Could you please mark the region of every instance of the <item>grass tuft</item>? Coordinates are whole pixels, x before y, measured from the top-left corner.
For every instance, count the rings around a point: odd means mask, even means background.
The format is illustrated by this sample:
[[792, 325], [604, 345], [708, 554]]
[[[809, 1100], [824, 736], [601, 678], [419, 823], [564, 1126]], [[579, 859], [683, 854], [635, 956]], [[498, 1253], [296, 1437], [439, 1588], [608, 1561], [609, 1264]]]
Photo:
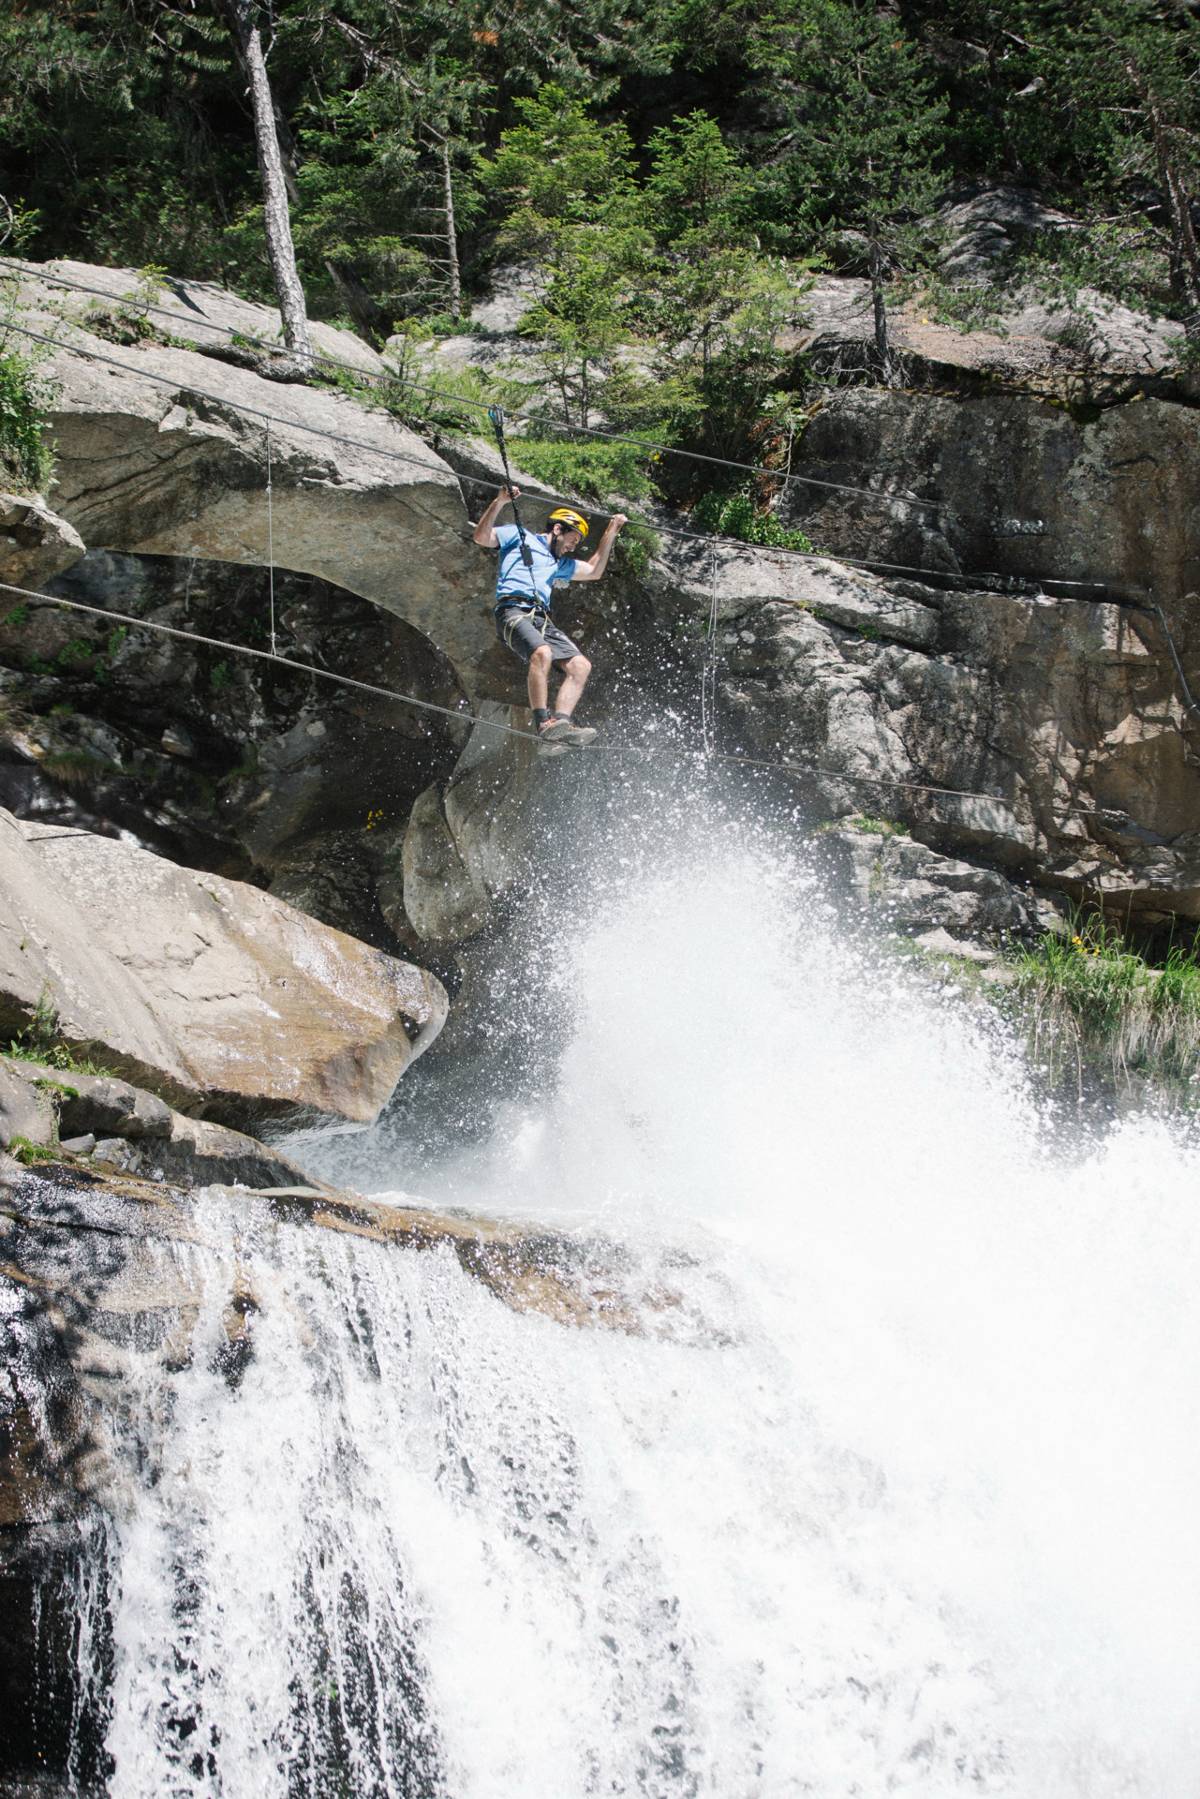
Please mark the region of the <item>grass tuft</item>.
[[1120, 932], [1097, 914], [1074, 919], [1070, 937], [1045, 936], [1036, 947], [1016, 955], [1013, 994], [1027, 1019], [1032, 1051], [1058, 1081], [1070, 1070], [1082, 1091], [1084, 1065], [1106, 1067], [1113, 1079], [1127, 1084], [1134, 1076], [1156, 1080], [1192, 1103], [1200, 1103], [1200, 949], [1173, 947], [1161, 966], [1155, 967], [1129, 948]]

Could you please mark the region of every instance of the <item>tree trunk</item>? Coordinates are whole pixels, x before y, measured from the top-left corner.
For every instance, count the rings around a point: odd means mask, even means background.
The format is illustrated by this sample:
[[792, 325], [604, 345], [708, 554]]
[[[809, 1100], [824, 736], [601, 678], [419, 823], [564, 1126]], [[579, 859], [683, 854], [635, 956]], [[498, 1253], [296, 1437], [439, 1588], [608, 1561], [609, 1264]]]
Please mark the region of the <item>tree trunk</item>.
[[439, 156], [441, 165], [446, 223], [447, 262], [450, 290], [450, 314], [456, 321], [461, 318], [462, 308], [461, 278], [457, 244], [451, 161], [448, 142], [443, 137], [439, 147]]
[[1192, 215], [1191, 196], [1170, 141], [1170, 132], [1156, 97], [1135, 64], [1127, 60], [1125, 68], [1149, 121], [1160, 179], [1165, 194], [1170, 242], [1169, 258], [1171, 285], [1184, 314], [1184, 332], [1190, 345], [1200, 344], [1200, 257]]
[[225, 7], [240, 60], [247, 76], [254, 119], [257, 157], [263, 186], [264, 220], [268, 253], [279, 303], [284, 340], [289, 351], [306, 366], [312, 359], [305, 300], [296, 265], [284, 173], [274, 115], [274, 106], [259, 33], [253, 19], [249, 0], [225, 0]]

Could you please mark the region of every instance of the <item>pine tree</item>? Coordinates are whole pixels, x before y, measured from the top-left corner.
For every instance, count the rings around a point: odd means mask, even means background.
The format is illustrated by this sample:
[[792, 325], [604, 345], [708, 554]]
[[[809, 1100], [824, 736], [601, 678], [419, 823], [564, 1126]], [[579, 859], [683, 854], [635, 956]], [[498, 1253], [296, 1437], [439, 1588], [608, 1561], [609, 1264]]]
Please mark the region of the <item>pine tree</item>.
[[855, 230], [864, 235], [873, 304], [875, 345], [881, 370], [888, 374], [891, 364], [887, 327], [886, 285], [894, 271], [920, 255], [913, 230], [935, 202], [945, 178], [940, 170], [948, 108], [920, 51], [896, 19], [862, 0], [809, 0], [791, 38], [784, 30], [765, 34], [758, 56], [770, 70], [775, 132], [766, 147], [757, 200], [769, 238], [792, 255], [821, 245], [834, 231]]

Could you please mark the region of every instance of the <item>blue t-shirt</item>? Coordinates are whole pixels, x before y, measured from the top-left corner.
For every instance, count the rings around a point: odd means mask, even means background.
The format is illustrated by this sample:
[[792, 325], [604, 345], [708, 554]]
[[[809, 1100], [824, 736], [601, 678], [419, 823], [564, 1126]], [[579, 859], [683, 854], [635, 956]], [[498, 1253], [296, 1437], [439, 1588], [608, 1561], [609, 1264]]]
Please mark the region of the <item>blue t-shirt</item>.
[[526, 568], [520, 553], [520, 536], [515, 524], [496, 525], [495, 533], [500, 551], [496, 586], [497, 604], [504, 598], [519, 604], [535, 601], [548, 611], [551, 604], [553, 583], [569, 582], [575, 574], [577, 565], [575, 557], [556, 558], [550, 551], [547, 537], [526, 531], [525, 538], [532, 560], [532, 568]]

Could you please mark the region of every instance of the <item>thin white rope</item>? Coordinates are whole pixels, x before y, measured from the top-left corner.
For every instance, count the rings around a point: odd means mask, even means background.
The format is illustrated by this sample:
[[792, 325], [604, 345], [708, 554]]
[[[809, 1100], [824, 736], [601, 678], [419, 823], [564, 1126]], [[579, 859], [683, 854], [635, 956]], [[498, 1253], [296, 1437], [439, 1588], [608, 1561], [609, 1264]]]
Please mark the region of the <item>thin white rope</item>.
[[[264, 420], [388, 460], [415, 467], [442, 478], [451, 470], [445, 462], [434, 463], [406, 452], [333, 431], [297, 418], [288, 419], [170, 376], [8, 321], [4, 326], [5, 332], [131, 375], [169, 389], [223, 406], [244, 417]], [[840, 566], [909, 574], [924, 584], [952, 581], [964, 583], [968, 591], [998, 591], [1026, 595], [1038, 589], [1078, 588], [1101, 597], [1085, 602], [1110, 604], [1128, 609], [1144, 609], [1136, 602], [1112, 596], [1105, 583], [1069, 581], [1050, 576], [1015, 577], [932, 569], [770, 545], [772, 555], [809, 564], [835, 562]], [[627, 522], [641, 525], [657, 535], [703, 544], [726, 543], [744, 553], [748, 546], [743, 540], [683, 529], [630, 513]], [[497, 493], [505, 485], [477, 475], [462, 476], [474, 486]], [[594, 517], [612, 519], [612, 513], [588, 506]]]
[[[479, 727], [537, 743], [541, 741], [534, 732], [522, 730], [464, 708], [456, 710], [311, 664], [233, 641], [213, 637], [0, 581], [0, 590], [41, 605], [52, 606], [218, 650], [276, 664], [291, 670], [451, 719], [456, 724]], [[805, 765], [762, 759], [728, 752], [713, 752], [712, 760], [786, 773], [805, 779], [821, 776], [855, 785], [948, 797], [986, 800], [1011, 808], [1014, 803], [1000, 795], [974, 790], [964, 790], [876, 775], [856, 774], [814, 763]], [[689, 760], [689, 752], [627, 745], [605, 745], [577, 753], [669, 759], [681, 764]], [[1111, 817], [1114, 810], [1073, 807], [1066, 817]]]
[[710, 546], [711, 565], [710, 570], [710, 598], [705, 655], [701, 675], [701, 730], [705, 757], [711, 758], [715, 752], [715, 715], [717, 684], [717, 662], [716, 639], [719, 607], [718, 598], [718, 561], [715, 541]]

